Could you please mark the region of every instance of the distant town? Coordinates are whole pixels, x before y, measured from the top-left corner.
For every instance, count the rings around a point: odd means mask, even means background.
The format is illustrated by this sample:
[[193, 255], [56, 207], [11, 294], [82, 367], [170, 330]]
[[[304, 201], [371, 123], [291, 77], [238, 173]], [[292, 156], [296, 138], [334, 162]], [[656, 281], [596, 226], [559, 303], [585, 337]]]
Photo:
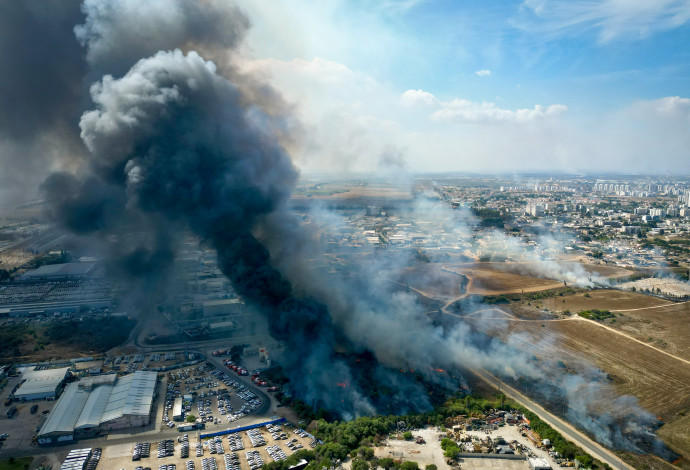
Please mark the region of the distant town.
[[[0, 221], [0, 359], [6, 419], [0, 420], [4, 456], [45, 455], [43, 467], [103, 469], [102, 454], [123, 468], [154, 455], [181, 464], [194, 454], [209, 466], [228, 444], [226, 469], [256, 469], [270, 462], [317, 461], [329, 457], [332, 468], [373, 468], [413, 461], [426, 466], [475, 468], [476, 454], [494, 460], [505, 468], [548, 468], [578, 466], [601, 469], [621, 458], [634, 467], [651, 461], [633, 452], [610, 454], [584, 434], [567, 434], [568, 402], [546, 400], [549, 410], [532, 408], [528, 396], [539, 397], [523, 382], [470, 369], [471, 387], [446, 391], [448, 399], [437, 418], [426, 418], [433, 426], [391, 424], [371, 455], [329, 454], [330, 440], [314, 411], [299, 400], [279, 366], [287, 345], [269, 334], [271, 325], [238, 293], [220, 268], [216, 250], [191, 232], [180, 232], [172, 269], [161, 290], [143, 290], [111, 272], [106, 249], [84, 245], [43, 217], [40, 202], [4, 208]], [[658, 415], [658, 422], [644, 424], [651, 436], [663, 422], [675, 437], [683, 428], [678, 419], [687, 407], [687, 357], [683, 330], [672, 331], [690, 299], [690, 182], [658, 180], [644, 177], [607, 179], [562, 177], [529, 177], [530, 183], [491, 175], [461, 176], [417, 176], [402, 184], [376, 180], [302, 180], [289, 204], [316, 248], [308, 262], [325, 277], [353, 276], [367, 264], [386, 266], [375, 273], [395, 290], [415, 297], [423, 314], [439, 327], [452, 328], [462, 323], [483, 334], [521, 347], [539, 361], [557, 358], [568, 375], [593, 360], [609, 378], [605, 386], [619, 390], [657, 369], [641, 361], [619, 371], [620, 359], [609, 355], [611, 363], [597, 359], [613, 345], [645, 362], [654, 356], [677, 374], [667, 384], [681, 402], [657, 402], [655, 380], [631, 392]], [[676, 437], [665, 438], [675, 461], [685, 459]], [[126, 243], [127, 234], [106, 239], [106, 248]], [[494, 329], [500, 320], [511, 332]], [[141, 292], [150, 299], [141, 310]], [[669, 311], [665, 318], [644, 315]], [[542, 334], [552, 345], [544, 347]]]

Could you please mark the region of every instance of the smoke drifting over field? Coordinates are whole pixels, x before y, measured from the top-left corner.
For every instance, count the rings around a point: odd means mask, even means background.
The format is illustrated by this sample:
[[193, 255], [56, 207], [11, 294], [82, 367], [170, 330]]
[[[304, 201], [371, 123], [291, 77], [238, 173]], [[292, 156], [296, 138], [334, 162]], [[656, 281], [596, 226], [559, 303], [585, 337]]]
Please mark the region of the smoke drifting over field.
[[[73, 173], [54, 173], [42, 185], [57, 220], [78, 235], [103, 238], [131, 226], [130, 248], [118, 254], [116, 268], [155, 287], [171, 264], [175, 248], [173, 234], [188, 228], [217, 249], [220, 266], [238, 292], [267, 318], [273, 336], [287, 344], [282, 363], [296, 394], [312, 405], [336, 410], [345, 418], [374, 413], [384, 404], [402, 412], [429, 408], [422, 385], [397, 370], [413, 370], [432, 383], [455, 387], [463, 381], [452, 372], [464, 368], [482, 368], [507, 377], [533, 380], [570, 404], [571, 418], [608, 445], [634, 450], [651, 439], [644, 430], [653, 420], [633, 403], [620, 414], [600, 415], [581, 396], [596, 395], [599, 382], [590, 377], [565, 375], [506, 344], [477, 334], [465, 325], [443, 330], [425, 317], [412, 294], [394, 291], [380, 272], [395, 267], [395, 259], [353, 267], [354, 277], [325, 277], [313, 270], [305, 259], [315, 255], [310, 235], [286, 206], [299, 175], [283, 145], [292, 123], [273, 90], [236, 73], [227, 61], [244, 36], [249, 22], [236, 8], [217, 1], [110, 2], [93, 0], [82, 4], [85, 22], [76, 28], [76, 35], [87, 51], [76, 72], [71, 72], [71, 83], [78, 88], [81, 80], [96, 80], [90, 88], [91, 107], [79, 119], [80, 136], [85, 148], [84, 161]], [[534, 271], [583, 283], [584, 272], [568, 272], [534, 258]], [[373, 381], [389, 385], [388, 396], [371, 397], [361, 385]], [[353, 358], [373, 358], [369, 376], [362, 377]], [[222, 69], [190, 49], [197, 47], [220, 57]], [[633, 409], [636, 418], [624, 433], [619, 425]], [[80, 101], [75, 96], [61, 94], [64, 101]], [[32, 112], [41, 112], [40, 102]]]

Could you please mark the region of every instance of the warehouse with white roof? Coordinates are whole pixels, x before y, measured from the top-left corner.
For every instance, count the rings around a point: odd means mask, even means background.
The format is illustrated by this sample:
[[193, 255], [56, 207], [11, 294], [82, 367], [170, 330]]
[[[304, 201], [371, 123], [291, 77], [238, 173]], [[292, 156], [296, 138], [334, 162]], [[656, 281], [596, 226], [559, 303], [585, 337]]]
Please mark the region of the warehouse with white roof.
[[38, 435], [38, 443], [44, 445], [55, 444], [106, 433], [111, 430], [147, 426], [150, 422], [150, 416], [157, 384], [157, 372], [137, 371], [132, 374], [119, 378], [114, 374], [86, 379], [69, 385], [51, 412]]
[[26, 372], [21, 376], [24, 381], [14, 394], [15, 399], [20, 401], [41, 400], [48, 398], [55, 398], [59, 393], [60, 388], [64, 382], [69, 372], [69, 367], [56, 369], [34, 370]]

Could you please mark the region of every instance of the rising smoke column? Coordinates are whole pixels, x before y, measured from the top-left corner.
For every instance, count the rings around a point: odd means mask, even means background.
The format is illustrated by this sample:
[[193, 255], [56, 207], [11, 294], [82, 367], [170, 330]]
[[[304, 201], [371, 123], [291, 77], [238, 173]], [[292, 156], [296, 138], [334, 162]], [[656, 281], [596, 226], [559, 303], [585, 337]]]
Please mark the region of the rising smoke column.
[[[107, 75], [91, 89], [96, 109], [85, 113], [80, 122], [82, 138], [91, 155], [92, 175], [83, 181], [64, 175], [53, 175], [44, 185], [56, 207], [54, 211], [70, 228], [86, 233], [106, 232], [115, 227], [148, 218], [148, 226], [156, 235], [173, 232], [181, 228], [189, 228], [217, 248], [220, 267], [241, 295], [266, 315], [274, 337], [285, 342], [288, 350], [285, 367], [290, 377], [305, 384], [302, 394], [313, 404], [371, 413], [373, 409], [354, 386], [334, 392], [325, 392], [338, 381], [351, 382], [350, 372], [345, 363], [334, 357], [332, 345], [341, 341], [323, 304], [309, 298], [293, 296], [291, 284], [271, 265], [269, 252], [252, 233], [262, 217], [284, 205], [297, 179], [297, 171], [270, 131], [269, 117], [246, 100], [238, 88], [216, 73], [216, 66], [192, 52], [186, 55], [177, 50], [141, 60], [120, 80]], [[167, 240], [159, 247], [155, 235], [153, 253], [170, 250]], [[68, 191], [68, 183], [80, 188], [76, 191]]]
[[83, 144], [79, 138], [77, 125], [81, 111], [81, 79], [87, 69], [82, 50], [73, 35], [72, 27], [83, 19], [78, 0], [26, 0], [26, 1], [0, 1], [0, 101], [0, 199], [20, 201], [36, 197], [36, 189], [48, 171], [69, 168], [80, 163], [84, 152]]
[[[81, 176], [55, 174], [43, 186], [54, 204], [54, 214], [76, 233], [106, 235], [124, 226], [137, 232], [136, 247], [120, 260], [125, 269], [147, 280], [170, 266], [176, 233], [189, 228], [216, 247], [221, 267], [240, 294], [269, 320], [272, 335], [286, 344], [283, 366], [300, 396], [313, 405], [338, 410], [345, 418], [377, 411], [372, 403], [357, 387], [355, 374], [347, 361], [334, 354], [334, 347], [359, 354], [370, 353], [379, 363], [372, 376], [377, 381], [394, 383], [401, 411], [414, 408], [422, 389], [388, 370], [412, 367], [433, 383], [452, 385], [437, 369], [483, 368], [508, 377], [533, 379], [550, 385], [574, 404], [586, 380], [561, 390], [554, 386], [565, 378], [549, 371], [549, 364], [535, 365], [529, 356], [508, 345], [478, 337], [464, 325], [448, 331], [435, 327], [424, 317], [412, 296], [393, 292], [373, 267], [361, 267], [360, 276], [350, 280], [333, 281], [294, 267], [309, 238], [285, 207], [298, 175], [281, 144], [280, 130], [290, 127], [260, 99], [266, 88], [250, 85], [226, 66], [220, 74], [213, 63], [204, 61], [196, 52], [160, 52], [134, 63], [162, 48], [190, 45], [234, 47], [242, 38], [247, 22], [229, 17], [231, 37], [223, 39], [205, 35], [188, 16], [206, 10], [186, 7], [187, 2], [166, 1], [159, 4], [183, 10], [164, 19], [166, 27], [152, 30], [168, 36], [160, 42], [124, 41], [127, 51], [119, 51], [124, 37], [150, 26], [152, 12], [144, 12], [128, 27], [129, 7], [137, 11], [134, 2], [86, 1], [87, 23], [76, 31], [86, 48], [92, 74], [109, 73], [90, 89], [95, 108], [81, 116], [81, 137], [90, 154]], [[632, 449], [627, 437], [617, 434], [616, 418], [606, 421], [578, 405], [579, 422], [605, 442]], [[217, 9], [214, 14], [200, 13], [201, 19], [229, 18]]]

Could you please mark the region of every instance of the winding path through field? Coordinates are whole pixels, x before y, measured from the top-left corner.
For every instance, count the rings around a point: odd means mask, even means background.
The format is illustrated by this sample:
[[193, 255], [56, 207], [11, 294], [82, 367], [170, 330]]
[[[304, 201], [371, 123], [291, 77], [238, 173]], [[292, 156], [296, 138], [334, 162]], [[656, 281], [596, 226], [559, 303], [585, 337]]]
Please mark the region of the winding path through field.
[[[608, 464], [613, 468], [624, 468], [629, 470], [633, 468], [624, 462], [615, 454], [584, 434], [569, 423], [550, 412], [515, 389], [503, 383], [500, 388], [508, 396], [535, 413], [565, 437], [574, 442], [597, 459]], [[450, 300], [443, 299], [445, 303], [441, 309], [444, 314], [460, 318], [469, 318], [510, 322], [540, 323], [549, 322], [588, 322], [615, 334], [654, 350], [690, 366], [690, 361], [655, 347], [621, 331], [596, 321], [583, 318], [576, 315], [567, 318], [547, 319], [521, 319], [497, 307], [493, 307], [476, 310], [465, 316], [450, 312], [449, 309], [452, 304], [466, 297], [471, 293], [472, 278], [468, 276], [469, 282], [464, 293]], [[496, 384], [499, 380], [487, 371], [471, 370], [475, 375], [489, 384]], [[662, 305], [644, 308], [612, 311], [621, 312], [668, 307], [668, 305]], [[479, 314], [490, 312], [501, 313], [494, 317], [484, 316], [477, 318]], [[420, 294], [434, 300], [441, 300], [416, 289], [414, 290]]]

